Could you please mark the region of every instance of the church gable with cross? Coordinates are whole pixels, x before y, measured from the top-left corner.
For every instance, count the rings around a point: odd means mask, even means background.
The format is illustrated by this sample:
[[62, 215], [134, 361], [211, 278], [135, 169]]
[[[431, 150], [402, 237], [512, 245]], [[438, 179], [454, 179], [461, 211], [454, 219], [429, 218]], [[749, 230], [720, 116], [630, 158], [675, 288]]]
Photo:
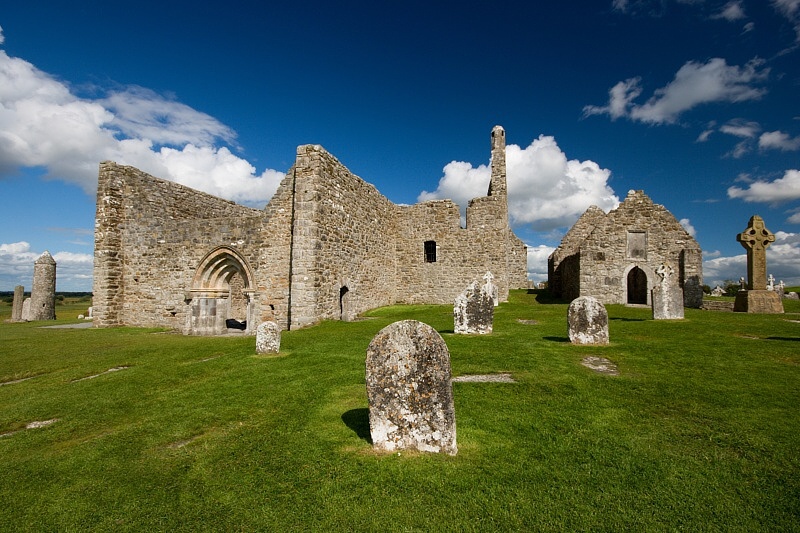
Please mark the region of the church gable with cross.
[[655, 203], [642, 191], [630, 191], [620, 206], [606, 214], [594, 206], [590, 207], [566, 235], [559, 246], [550, 256], [548, 262], [548, 281], [551, 291], [555, 296], [569, 300], [582, 296], [592, 296], [607, 304], [650, 304], [651, 291], [658, 279], [657, 269], [666, 262], [675, 265], [675, 274], [684, 293], [684, 306], [699, 308], [702, 304], [702, 250], [697, 242], [665, 207]]

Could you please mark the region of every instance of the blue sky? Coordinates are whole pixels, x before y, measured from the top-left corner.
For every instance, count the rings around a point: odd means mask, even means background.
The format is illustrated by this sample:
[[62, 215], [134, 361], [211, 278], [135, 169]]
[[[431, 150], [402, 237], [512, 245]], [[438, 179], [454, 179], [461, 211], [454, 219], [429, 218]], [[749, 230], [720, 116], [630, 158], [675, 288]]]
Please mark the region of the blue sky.
[[672, 212], [693, 233], [703, 248], [706, 284], [746, 275], [743, 249], [734, 239], [756, 213], [778, 237], [768, 253], [768, 271], [791, 286], [800, 284], [800, 0], [613, 0], [550, 2], [319, 2], [242, 2], [5, 2], [0, 10], [0, 291], [30, 285], [34, 260], [47, 249], [58, 262], [58, 291], [91, 290], [95, 193], [98, 163], [107, 158], [250, 206], [263, 207], [294, 160], [297, 145], [318, 143], [397, 204], [449, 196], [464, 206], [470, 197], [484, 195], [488, 185], [489, 135], [495, 123], [507, 129], [510, 208], [515, 231], [529, 246], [529, 274], [536, 282], [546, 278], [546, 258], [575, 219], [592, 203], [609, 211], [632, 189], [641, 189]]

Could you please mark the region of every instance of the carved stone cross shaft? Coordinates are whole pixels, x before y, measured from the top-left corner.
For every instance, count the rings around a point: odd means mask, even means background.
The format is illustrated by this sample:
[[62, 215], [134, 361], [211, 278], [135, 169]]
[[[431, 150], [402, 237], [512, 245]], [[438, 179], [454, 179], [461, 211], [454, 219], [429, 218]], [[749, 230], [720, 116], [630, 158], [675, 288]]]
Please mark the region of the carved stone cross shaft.
[[766, 228], [763, 220], [759, 215], [755, 215], [750, 218], [748, 226], [742, 233], [737, 234], [736, 239], [747, 251], [748, 290], [766, 290], [767, 286], [766, 249], [775, 239], [775, 235]]

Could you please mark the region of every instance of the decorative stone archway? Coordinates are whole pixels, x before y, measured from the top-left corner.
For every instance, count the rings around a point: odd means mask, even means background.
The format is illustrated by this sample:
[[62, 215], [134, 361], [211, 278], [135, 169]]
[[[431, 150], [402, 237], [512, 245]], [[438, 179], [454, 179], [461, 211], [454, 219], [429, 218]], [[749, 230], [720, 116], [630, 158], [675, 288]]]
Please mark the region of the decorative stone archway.
[[221, 246], [209, 252], [200, 262], [195, 274], [189, 294], [189, 304], [191, 308], [189, 315], [189, 333], [195, 335], [218, 335], [237, 330], [252, 334], [258, 324], [253, 324], [253, 317], [257, 316], [255, 306], [255, 293], [253, 289], [253, 277], [252, 270], [245, 259], [233, 247]]

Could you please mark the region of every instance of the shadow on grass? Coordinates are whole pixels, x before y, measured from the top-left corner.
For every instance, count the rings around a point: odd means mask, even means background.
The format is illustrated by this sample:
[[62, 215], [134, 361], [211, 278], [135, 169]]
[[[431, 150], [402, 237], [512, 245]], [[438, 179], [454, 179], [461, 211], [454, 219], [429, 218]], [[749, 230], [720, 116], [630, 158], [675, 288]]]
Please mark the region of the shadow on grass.
[[621, 321], [630, 322], [634, 322], [647, 321], [648, 319], [637, 318], [617, 317], [612, 317], [608, 320]]
[[372, 444], [369, 423], [369, 408], [359, 408], [357, 409], [352, 409], [342, 414], [341, 419], [348, 427], [356, 433], [358, 437], [370, 444]]
[[770, 340], [789, 341], [800, 341], [800, 337], [779, 337], [774, 336], [770, 337], [766, 337], [766, 340]]
[[570, 342], [570, 339], [567, 337], [549, 336], [546, 336], [542, 338], [547, 341], [566, 343]]

